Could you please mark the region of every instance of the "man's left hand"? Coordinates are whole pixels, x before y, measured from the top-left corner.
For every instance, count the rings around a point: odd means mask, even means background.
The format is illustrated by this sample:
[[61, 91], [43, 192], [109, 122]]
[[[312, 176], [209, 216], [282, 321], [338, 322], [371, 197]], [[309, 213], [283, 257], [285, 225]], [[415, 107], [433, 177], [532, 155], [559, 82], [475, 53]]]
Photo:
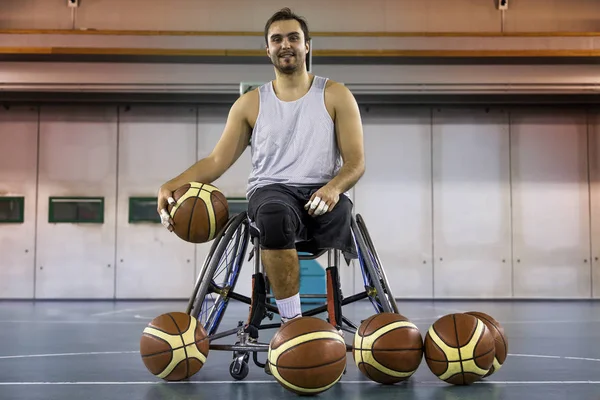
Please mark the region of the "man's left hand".
[[308, 211], [309, 215], [318, 216], [330, 211], [333, 209], [339, 200], [340, 193], [335, 189], [331, 187], [326, 185], [321, 188], [312, 195], [309, 201], [305, 204], [304, 208]]

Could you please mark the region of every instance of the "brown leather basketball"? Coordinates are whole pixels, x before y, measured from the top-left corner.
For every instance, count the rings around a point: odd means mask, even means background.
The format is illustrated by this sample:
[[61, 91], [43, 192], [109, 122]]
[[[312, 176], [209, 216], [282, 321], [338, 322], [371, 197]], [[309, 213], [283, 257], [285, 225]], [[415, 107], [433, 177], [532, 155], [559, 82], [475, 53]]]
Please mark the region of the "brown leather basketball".
[[271, 372], [278, 382], [286, 389], [297, 394], [306, 395], [314, 395], [326, 391], [341, 379], [346, 366], [346, 345], [343, 338], [332, 325], [321, 319], [313, 317], [300, 317], [292, 320], [284, 324], [275, 334], [270, 343], [268, 357]]
[[384, 384], [394, 384], [409, 379], [417, 370], [422, 360], [423, 350], [423, 339], [418, 328], [404, 316], [394, 313], [380, 313], [372, 316], [362, 322], [354, 336], [353, 355], [356, 365], [365, 376], [376, 382]]
[[483, 377], [488, 377], [501, 368], [507, 358], [508, 352], [508, 342], [503, 328], [498, 321], [489, 315], [482, 312], [473, 311], [465, 313], [474, 316], [481, 320], [488, 328], [491, 332], [494, 338], [495, 348], [495, 358], [489, 372]]
[[213, 239], [226, 224], [229, 218], [228, 202], [225, 196], [219, 189], [212, 185], [195, 182], [191, 182], [182, 186], [174, 192], [173, 197], [176, 202], [173, 206], [169, 205], [168, 210], [173, 221], [174, 233], [183, 240], [193, 243], [204, 243]]
[[190, 377], [199, 371], [205, 363], [209, 352], [209, 342], [205, 329], [196, 319], [187, 314], [180, 312], [171, 312], [159, 316], [152, 320], [144, 330], [140, 342], [140, 351], [143, 363], [151, 373], [160, 378], [170, 381], [179, 381]]
[[479, 380], [489, 372], [495, 356], [495, 347], [493, 335], [484, 323], [474, 316], [461, 313], [445, 315], [439, 319], [429, 328], [424, 341], [424, 353], [427, 365], [434, 375], [448, 383], [458, 385], [467, 385]]

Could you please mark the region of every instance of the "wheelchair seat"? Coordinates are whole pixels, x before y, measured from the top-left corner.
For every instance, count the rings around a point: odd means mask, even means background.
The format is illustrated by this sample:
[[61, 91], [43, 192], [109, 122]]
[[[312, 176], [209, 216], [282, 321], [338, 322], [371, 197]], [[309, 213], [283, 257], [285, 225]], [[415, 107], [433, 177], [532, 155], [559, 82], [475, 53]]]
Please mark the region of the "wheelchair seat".
[[[295, 244], [299, 260], [313, 260], [318, 258], [327, 253], [332, 257], [334, 252], [338, 255], [336, 249], [330, 247], [324, 248], [320, 247], [311, 239], [307, 240], [298, 240]], [[259, 231], [249, 217], [247, 215], [247, 220], [249, 227], [250, 236], [253, 242], [257, 243], [259, 236]], [[344, 253], [344, 258], [349, 267], [352, 257]]]

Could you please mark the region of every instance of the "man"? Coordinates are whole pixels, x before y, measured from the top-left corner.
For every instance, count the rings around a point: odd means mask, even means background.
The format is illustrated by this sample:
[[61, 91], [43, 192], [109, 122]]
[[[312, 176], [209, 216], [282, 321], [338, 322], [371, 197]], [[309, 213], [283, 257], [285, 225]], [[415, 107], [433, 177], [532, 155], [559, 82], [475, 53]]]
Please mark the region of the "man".
[[158, 194], [158, 211], [166, 227], [172, 232], [172, 223], [166, 211], [167, 203], [173, 201], [172, 192], [189, 181], [212, 183], [228, 170], [250, 144], [252, 157], [252, 169], [247, 186], [248, 216], [260, 235], [261, 256], [283, 322], [302, 315], [299, 293], [299, 263], [295, 243], [301, 240], [309, 240], [318, 248], [337, 248], [352, 256], [356, 256], [350, 228], [350, 220], [352, 205], [345, 193], [355, 185], [365, 171], [364, 160], [362, 122], [357, 104], [352, 94], [344, 85], [308, 73], [305, 61], [309, 48], [309, 33], [306, 21], [285, 8], [272, 15], [265, 25], [266, 52], [274, 66], [275, 80], [243, 95], [232, 106], [222, 136], [209, 156], [200, 160], [178, 176], [162, 185]]

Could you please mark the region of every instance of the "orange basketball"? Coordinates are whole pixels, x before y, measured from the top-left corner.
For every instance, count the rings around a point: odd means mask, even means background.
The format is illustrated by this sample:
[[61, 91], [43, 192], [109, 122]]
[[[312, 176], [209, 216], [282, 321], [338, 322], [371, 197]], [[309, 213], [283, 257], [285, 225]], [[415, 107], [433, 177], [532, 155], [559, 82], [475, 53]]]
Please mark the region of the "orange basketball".
[[489, 372], [495, 356], [495, 348], [493, 335], [484, 323], [474, 316], [460, 313], [443, 316], [431, 325], [424, 340], [424, 352], [427, 365], [434, 375], [448, 383], [458, 385], [467, 385], [479, 380]]
[[489, 372], [483, 377], [488, 377], [501, 368], [507, 358], [508, 352], [508, 342], [503, 328], [498, 321], [489, 315], [481, 312], [472, 311], [465, 314], [473, 315], [482, 321], [488, 328], [494, 337], [495, 347], [495, 358]]
[[300, 317], [292, 320], [284, 324], [276, 333], [270, 343], [268, 354], [268, 360], [271, 372], [278, 382], [286, 389], [297, 394], [306, 395], [314, 395], [326, 391], [342, 378], [346, 365], [346, 345], [343, 338], [332, 325], [321, 319], [313, 317]]
[[409, 379], [417, 370], [422, 360], [423, 350], [423, 339], [418, 328], [404, 316], [394, 313], [380, 313], [372, 316], [362, 322], [354, 336], [353, 355], [356, 365], [365, 376], [376, 382], [384, 384], [394, 384]]
[[160, 378], [170, 381], [179, 381], [190, 377], [199, 371], [205, 363], [209, 352], [209, 342], [206, 332], [201, 324], [194, 318], [187, 314], [179, 312], [171, 312], [159, 316], [152, 320], [144, 330], [140, 342], [140, 351], [143, 363], [151, 373]]
[[204, 243], [214, 239], [217, 234], [226, 224], [229, 218], [228, 202], [225, 196], [219, 189], [212, 185], [195, 182], [191, 182], [182, 186], [174, 192], [173, 197], [176, 202], [174, 205], [168, 207], [169, 214], [173, 221], [174, 233], [183, 240], [193, 243]]

